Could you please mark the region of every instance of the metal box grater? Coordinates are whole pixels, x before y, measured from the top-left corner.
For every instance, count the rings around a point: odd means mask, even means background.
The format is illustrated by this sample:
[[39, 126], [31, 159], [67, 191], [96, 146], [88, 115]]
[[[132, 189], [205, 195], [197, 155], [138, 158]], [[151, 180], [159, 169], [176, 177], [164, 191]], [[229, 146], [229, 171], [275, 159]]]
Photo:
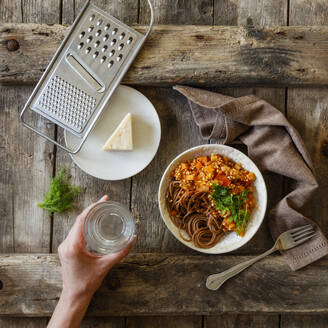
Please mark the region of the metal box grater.
[[[75, 154], [79, 151], [104, 109], [106, 104], [127, 71], [150, 32], [153, 22], [153, 10], [151, 1], [147, 0], [150, 8], [151, 17], [149, 27], [145, 35], [138, 32], [92, 4], [88, 0], [55, 54], [20, 114], [20, 118], [23, 125], [70, 153]], [[67, 131], [81, 138], [81, 142], [76, 149], [69, 149], [27, 124], [23, 119], [24, 113], [28, 108], [63, 128]]]

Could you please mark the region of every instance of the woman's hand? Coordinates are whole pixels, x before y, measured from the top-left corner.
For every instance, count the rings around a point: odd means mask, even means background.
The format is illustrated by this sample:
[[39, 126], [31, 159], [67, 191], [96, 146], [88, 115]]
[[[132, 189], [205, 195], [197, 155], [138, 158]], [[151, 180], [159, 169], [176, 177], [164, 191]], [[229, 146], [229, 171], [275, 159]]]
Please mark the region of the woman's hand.
[[[58, 252], [62, 268], [63, 290], [58, 304], [48, 327], [78, 327], [81, 320], [95, 291], [99, 288], [104, 278], [110, 269], [124, 257], [128, 254], [133, 244], [135, 239], [123, 250], [117, 253], [100, 256], [91, 253], [86, 250], [86, 243], [83, 234], [83, 223], [88, 211], [96, 204], [92, 204], [79, 215], [76, 220], [66, 239], [62, 242], [58, 248]], [[108, 196], [104, 196], [98, 202], [103, 202], [108, 200]]]
[[[83, 234], [83, 224], [85, 217], [89, 211], [95, 204], [93, 204], [86, 208], [77, 218], [66, 239], [61, 244], [58, 249], [59, 258], [62, 266], [63, 292], [67, 293], [72, 296], [83, 297], [91, 297], [100, 286], [105, 276], [112, 267], [128, 254], [133, 242], [125, 249], [117, 253], [100, 256], [92, 254], [86, 250], [86, 243]], [[98, 202], [103, 202], [108, 200], [108, 196], [103, 196]]]

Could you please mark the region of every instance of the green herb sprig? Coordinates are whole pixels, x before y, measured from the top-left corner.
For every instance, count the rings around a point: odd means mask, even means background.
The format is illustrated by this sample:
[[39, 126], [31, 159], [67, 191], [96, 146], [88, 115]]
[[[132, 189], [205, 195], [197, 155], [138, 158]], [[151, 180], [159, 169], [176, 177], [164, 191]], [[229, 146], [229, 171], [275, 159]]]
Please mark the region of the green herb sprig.
[[66, 210], [73, 209], [73, 204], [77, 197], [82, 191], [81, 187], [71, 185], [69, 179], [66, 168], [64, 166], [57, 175], [57, 176], [53, 178], [50, 184], [49, 190], [46, 195], [43, 203], [38, 204], [38, 206], [50, 212], [60, 213]]
[[216, 209], [220, 211], [224, 215], [230, 212], [229, 221], [235, 223], [237, 233], [240, 234], [244, 232], [248, 221], [250, 216], [247, 205], [243, 210], [243, 204], [247, 197], [249, 190], [245, 189], [242, 193], [238, 195], [229, 193], [230, 189], [213, 183], [213, 191], [211, 195], [215, 203]]

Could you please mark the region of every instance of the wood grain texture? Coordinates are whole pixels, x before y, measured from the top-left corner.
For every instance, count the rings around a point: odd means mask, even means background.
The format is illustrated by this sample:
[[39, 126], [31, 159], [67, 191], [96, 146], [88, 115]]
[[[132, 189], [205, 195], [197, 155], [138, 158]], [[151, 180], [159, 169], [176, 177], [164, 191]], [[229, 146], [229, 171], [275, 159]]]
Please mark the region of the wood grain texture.
[[284, 313], [281, 317], [281, 323], [280, 328], [327, 328], [328, 326], [328, 315], [284, 315]]
[[96, 317], [91, 318], [85, 317], [82, 322], [80, 328], [125, 328], [125, 318], [107, 317], [94, 318]]
[[218, 328], [216, 327], [225, 328], [276, 328], [280, 327], [279, 324], [279, 315], [257, 315], [234, 314], [230, 315], [213, 316], [205, 317], [204, 324], [204, 328]]
[[[49, 145], [20, 125], [18, 121], [18, 114], [33, 88], [28, 87], [1, 87], [0, 93], [1, 97], [0, 104], [0, 168], [1, 172], [0, 185], [0, 204], [1, 208], [0, 239], [0, 252], [49, 252], [50, 238], [50, 216], [35, 205], [43, 198], [51, 177], [53, 168], [53, 147]], [[0, 21], [19, 23], [23, 22], [48, 23], [59, 23], [59, 6], [55, 10], [54, 3], [59, 4], [60, 0], [43, 2], [39, 1], [4, 0], [0, 2]], [[38, 328], [46, 326], [47, 318], [0, 318], [0, 327], [15, 327]], [[45, 125], [41, 118], [28, 116], [29, 121], [44, 132], [53, 135], [54, 127], [50, 125]]]
[[[197, 25], [213, 25], [213, 0], [181, 0], [177, 1], [169, 0], [152, 0], [154, 11], [155, 24], [179, 24], [184, 25], [188, 24]], [[147, 25], [149, 21], [149, 17], [150, 15], [147, 0], [140, 0], [140, 19], [139, 23]]]
[[19, 23], [23, 22], [23, 16], [22, 5], [21, 0], [2, 0], [0, 3], [0, 21], [3, 22], [8, 22]]
[[[152, 33], [124, 79], [124, 83], [146, 85], [179, 83], [218, 86], [241, 85], [323, 85], [328, 83], [328, 69], [326, 55], [328, 44], [328, 27], [270, 27], [266, 28], [248, 27], [168, 26], [155, 26]], [[38, 79], [58, 46], [65, 33], [63, 26], [2, 24], [0, 28], [0, 83], [33, 83]], [[9, 52], [7, 48], [8, 40], [15, 40], [19, 42], [19, 50]], [[138, 31], [144, 31], [144, 27], [138, 27]]]
[[290, 25], [311, 25], [315, 26], [322, 25], [328, 25], [328, 14], [327, 10], [328, 8], [328, 4], [326, 0], [317, 0], [313, 1], [309, 0], [290, 0], [290, 6], [289, 19]]
[[53, 24], [60, 23], [60, 6], [61, 0], [46, 0], [48, 1], [40, 0], [22, 0], [23, 20], [24, 23], [42, 23]]
[[[130, 205], [130, 199], [131, 179], [120, 181], [109, 182], [94, 178], [86, 174], [73, 163], [71, 158], [68, 154], [61, 150], [58, 150], [56, 156], [56, 173], [61, 169], [59, 168], [66, 166], [69, 170], [72, 177], [71, 182], [84, 188], [84, 190], [78, 201], [79, 207], [75, 210], [68, 213], [58, 214], [54, 215], [53, 234], [52, 251], [56, 252], [59, 245], [65, 238], [67, 234], [74, 222], [77, 215], [86, 207], [99, 199], [104, 195], [107, 194], [111, 200], [118, 201], [129, 207]], [[129, 6], [132, 4], [131, 0], [117, 2], [113, 1], [96, 1], [95, 4], [100, 6], [103, 10], [109, 7], [119, 19], [123, 19], [126, 12], [129, 10], [129, 16], [131, 21], [136, 21], [138, 13], [137, 6]], [[60, 142], [64, 143], [62, 131], [60, 131], [58, 137]], [[76, 8], [80, 5], [76, 4]]]
[[185, 328], [202, 328], [202, 320], [201, 316], [162, 316], [158, 317], [151, 316], [147, 317], [131, 317], [133, 318], [128, 317], [127, 320], [126, 328], [155, 328], [153, 327], [160, 328], [174, 327]]
[[214, 0], [214, 21], [216, 25], [236, 25], [263, 26], [282, 25], [286, 25], [287, 21], [287, 4], [288, 0], [262, 0], [258, 1], [250, 0]]
[[[328, 135], [327, 131], [328, 125], [328, 99], [327, 94], [328, 90], [326, 86], [325, 88], [288, 88], [287, 116], [290, 121], [298, 130], [302, 136], [312, 157], [319, 183], [319, 189], [312, 201], [308, 203], [305, 209], [305, 214], [317, 222], [321, 227], [324, 233], [328, 233], [327, 219], [328, 209], [327, 201], [328, 183]], [[290, 0], [290, 6], [289, 21], [291, 25], [328, 25], [328, 3], [324, 0], [311, 1], [303, 0]], [[328, 327], [328, 315], [316, 316], [307, 316], [281, 315], [281, 328]], [[292, 185], [288, 183], [287, 188]]]
[[[2, 86], [0, 92], [0, 160], [1, 164], [0, 187], [1, 216], [0, 225], [0, 252], [49, 252], [50, 228], [50, 216], [41, 209], [37, 207], [37, 203], [41, 201], [48, 187], [52, 173], [52, 156], [53, 148], [51, 144], [46, 143], [34, 134], [20, 125], [18, 117], [22, 107], [32, 90], [28, 87], [6, 87]], [[49, 134], [53, 133], [53, 125], [46, 125], [39, 117], [34, 117], [31, 121], [42, 131]]]
[[[139, 8], [138, 5], [138, 1], [134, 0], [125, 0], [121, 1], [109, 0], [92, 0], [92, 3], [99, 7], [101, 9], [122, 20], [127, 24], [134, 24], [138, 23], [138, 12]], [[62, 24], [72, 24], [76, 16], [79, 14], [80, 10], [86, 1], [84, 0], [62, 0], [62, 7], [63, 5], [62, 14]]]
[[[296, 127], [303, 137], [303, 139], [312, 157], [317, 178], [319, 182], [319, 191], [317, 192], [313, 201], [308, 204], [305, 210], [306, 214], [318, 223], [326, 234], [328, 233], [327, 216], [328, 218], [328, 205], [326, 200], [328, 191], [328, 94], [328, 87], [324, 88], [290, 88], [288, 92], [287, 115], [291, 123]], [[315, 2], [311, 2], [302, 0], [292, 0], [290, 6], [290, 24], [297, 25], [304, 24], [313, 25], [317, 25], [321, 24], [328, 25], [328, 2], [320, 0]]]
[[[0, 229], [1, 244], [1, 252], [48, 252], [50, 237], [50, 216], [35, 205], [42, 199], [51, 178], [53, 166], [52, 161], [53, 147], [42, 140], [21, 126], [18, 121], [18, 114], [33, 89], [29, 87], [1, 87], [0, 123], [1, 149], [0, 156], [2, 165], [1, 174], [0, 196], [2, 217], [1, 224], [4, 230]], [[20, 4], [16, 1], [8, 2], [0, 2], [0, 22], [9, 19], [17, 22], [25, 20], [27, 11], [29, 16], [33, 11], [34, 15], [33, 20], [40, 23], [49, 18], [46, 13], [51, 14], [46, 5], [40, 4], [38, 8], [28, 11], [27, 7], [33, 1], [27, 1]], [[55, 128], [51, 125], [47, 125], [37, 116], [28, 115], [28, 120], [44, 132], [53, 135]], [[40, 17], [41, 8], [45, 17]], [[7, 14], [12, 13], [11, 17]]]
[[42, 328], [46, 327], [46, 318], [0, 318], [0, 327], [9, 328]]
[[[168, 254], [131, 254], [112, 270], [100, 289], [96, 293], [88, 310], [88, 315], [108, 316], [165, 315], [205, 315], [236, 312], [253, 314], [288, 313], [328, 313], [328, 300], [326, 291], [328, 282], [326, 271], [328, 259], [323, 259], [297, 272], [291, 272], [281, 256], [271, 256], [254, 265], [226, 284], [216, 293], [205, 288], [205, 279], [210, 273], [222, 271], [251, 257], [241, 256], [191, 256]], [[0, 315], [49, 316], [57, 303], [62, 284], [58, 259], [55, 254], [25, 255], [0, 255], [0, 279], [3, 284], [0, 301]]]

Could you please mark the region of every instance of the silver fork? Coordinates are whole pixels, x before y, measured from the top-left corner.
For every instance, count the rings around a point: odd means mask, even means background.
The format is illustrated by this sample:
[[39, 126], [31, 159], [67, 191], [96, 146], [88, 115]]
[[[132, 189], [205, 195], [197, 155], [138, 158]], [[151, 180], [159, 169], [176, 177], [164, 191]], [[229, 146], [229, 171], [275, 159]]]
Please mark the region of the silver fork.
[[316, 235], [312, 225], [308, 224], [303, 226], [289, 230], [281, 234], [277, 239], [274, 245], [271, 249], [260, 255], [254, 258], [239, 264], [227, 270], [217, 274], [213, 274], [208, 277], [206, 283], [206, 287], [211, 290], [216, 290], [220, 288], [225, 281], [238, 274], [256, 262], [260, 260], [270, 254], [278, 250], [287, 250], [292, 248], [302, 243]]

